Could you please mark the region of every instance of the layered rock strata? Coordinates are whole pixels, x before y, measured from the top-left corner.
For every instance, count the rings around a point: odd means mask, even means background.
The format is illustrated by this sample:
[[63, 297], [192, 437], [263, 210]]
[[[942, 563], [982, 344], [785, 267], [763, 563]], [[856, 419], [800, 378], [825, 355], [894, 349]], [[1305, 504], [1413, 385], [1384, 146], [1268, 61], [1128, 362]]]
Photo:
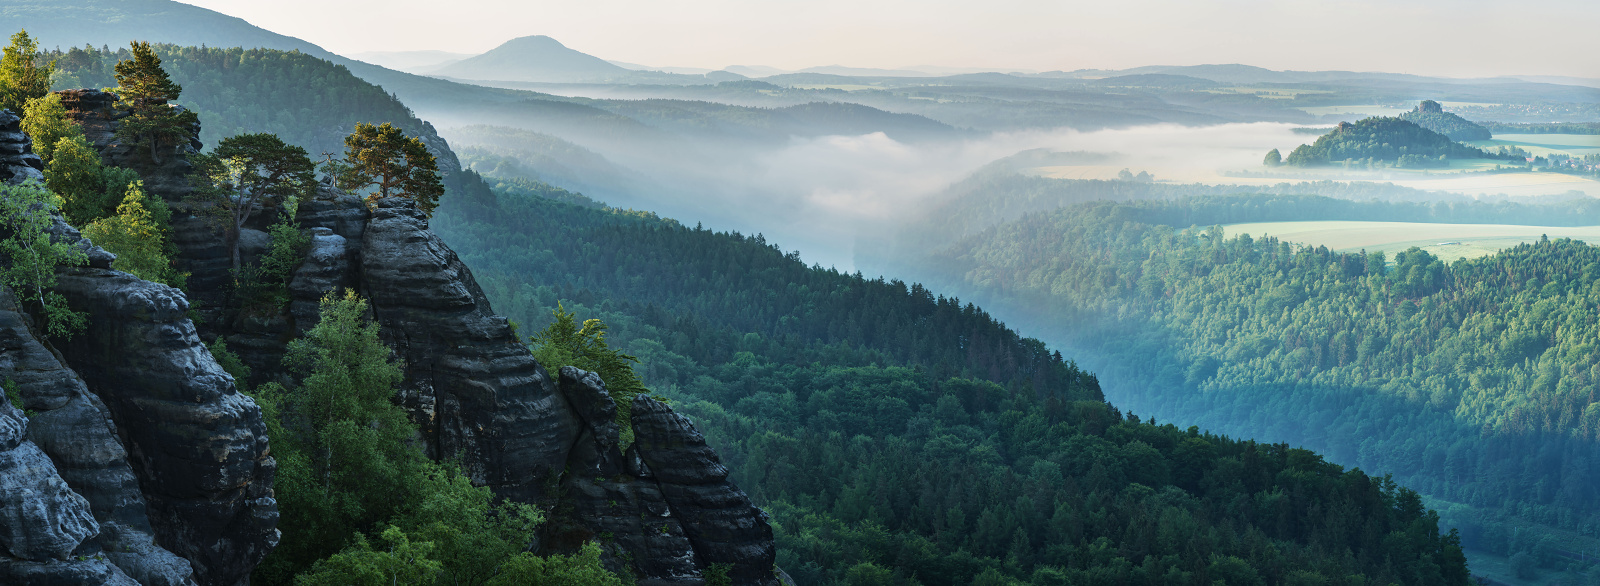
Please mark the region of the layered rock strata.
[[[764, 514], [727, 480], [727, 472], [690, 422], [651, 398], [636, 401], [633, 429], [638, 441], [624, 453], [619, 445], [614, 403], [596, 376], [578, 371], [559, 383], [533, 358], [504, 318], [495, 314], [466, 266], [428, 227], [427, 219], [409, 199], [388, 198], [373, 205], [328, 186], [298, 207], [297, 223], [312, 236], [308, 253], [288, 283], [291, 300], [287, 307], [230, 314], [222, 311], [231, 259], [214, 225], [194, 215], [183, 199], [192, 192], [185, 155], [199, 146], [191, 141], [156, 155], [117, 142], [115, 96], [89, 89], [63, 93], [63, 101], [108, 163], [133, 168], [144, 176], [147, 189], [172, 204], [180, 266], [190, 272], [190, 296], [107, 269], [109, 259], [63, 273], [60, 288], [74, 306], [95, 316], [89, 332], [62, 347], [66, 362], [83, 374], [89, 398], [99, 398], [124, 442], [156, 542], [190, 562], [199, 584], [232, 584], [243, 579], [276, 540], [272, 472], [258, 410], [217, 366], [200, 342], [222, 337], [253, 369], [255, 382], [295, 383], [280, 365], [286, 343], [317, 324], [319, 299], [340, 289], [352, 289], [368, 299], [385, 341], [405, 364], [406, 378], [396, 397], [422, 430], [421, 443], [432, 457], [458, 458], [473, 481], [517, 501], [539, 504], [552, 514], [540, 549], [558, 552], [594, 538], [606, 543], [608, 563], [648, 584], [702, 584], [708, 568], [726, 563], [735, 584], [775, 584], [771, 531]], [[247, 262], [266, 247], [262, 231], [278, 212], [266, 209], [241, 239]], [[188, 300], [197, 300], [205, 326], [199, 331], [184, 315], [195, 312]]]

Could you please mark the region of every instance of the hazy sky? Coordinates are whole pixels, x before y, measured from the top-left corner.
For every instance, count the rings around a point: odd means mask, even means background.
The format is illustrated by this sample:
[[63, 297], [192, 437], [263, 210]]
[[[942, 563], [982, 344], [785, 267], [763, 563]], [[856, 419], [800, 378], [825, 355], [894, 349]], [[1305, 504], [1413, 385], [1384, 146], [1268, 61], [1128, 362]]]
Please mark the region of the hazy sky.
[[1586, 46], [1600, 20], [1600, 2], [1593, 0], [1546, 0], [1530, 4], [1467, 0], [1108, 0], [1086, 1], [1010, 0], [587, 0], [583, 1], [471, 0], [179, 0], [246, 19], [256, 25], [313, 42], [342, 55], [367, 51], [436, 50], [477, 54], [518, 36], [547, 34], [578, 50], [608, 59], [658, 66], [718, 68], [733, 64], [764, 65], [792, 69], [831, 64], [888, 68], [921, 65], [1039, 70], [1130, 67], [1155, 64], [1245, 63], [1276, 69], [1345, 69], [1457, 76], [1516, 74], [1600, 77], [1600, 53]]

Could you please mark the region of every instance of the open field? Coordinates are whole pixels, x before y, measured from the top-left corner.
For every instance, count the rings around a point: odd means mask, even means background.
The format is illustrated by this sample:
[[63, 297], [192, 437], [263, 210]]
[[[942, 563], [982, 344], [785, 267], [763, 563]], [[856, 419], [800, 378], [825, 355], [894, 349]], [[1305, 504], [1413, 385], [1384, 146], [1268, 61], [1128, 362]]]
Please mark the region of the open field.
[[1453, 224], [1392, 222], [1333, 221], [1300, 221], [1294, 222], [1249, 223], [1224, 226], [1225, 233], [1231, 235], [1248, 234], [1254, 237], [1270, 236], [1296, 243], [1327, 246], [1331, 249], [1344, 252], [1363, 250], [1384, 252], [1392, 257], [1393, 253], [1418, 246], [1446, 261], [1485, 256], [1520, 243], [1536, 241], [1546, 235], [1553, 239], [1566, 237], [1591, 242], [1600, 242], [1600, 226], [1576, 227], [1558, 227], [1490, 224]]
[[1516, 146], [1528, 151], [1536, 156], [1543, 156], [1551, 153], [1566, 154], [1579, 157], [1590, 154], [1600, 154], [1600, 135], [1554, 134], [1497, 134], [1489, 141], [1470, 141], [1466, 143], [1481, 148], [1492, 148], [1504, 145]]

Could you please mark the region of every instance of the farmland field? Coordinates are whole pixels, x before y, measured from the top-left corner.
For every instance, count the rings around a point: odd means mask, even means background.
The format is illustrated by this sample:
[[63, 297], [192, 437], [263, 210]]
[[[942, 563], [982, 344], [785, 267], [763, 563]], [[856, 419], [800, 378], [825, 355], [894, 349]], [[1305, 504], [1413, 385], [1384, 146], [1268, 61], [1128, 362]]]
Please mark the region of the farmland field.
[[1551, 153], [1566, 154], [1579, 157], [1590, 154], [1600, 154], [1600, 135], [1554, 134], [1497, 134], [1489, 141], [1470, 141], [1466, 143], [1481, 148], [1493, 148], [1503, 145], [1516, 146], [1528, 151], [1535, 156], [1543, 156]]
[[1489, 224], [1458, 224], [1356, 221], [1298, 221], [1236, 224], [1223, 226], [1227, 235], [1248, 234], [1254, 237], [1270, 236], [1296, 243], [1326, 246], [1336, 251], [1349, 252], [1361, 250], [1382, 251], [1389, 255], [1415, 246], [1422, 248], [1446, 261], [1484, 256], [1520, 243], [1537, 241], [1543, 236], [1600, 242], [1600, 226], [1563, 227]]

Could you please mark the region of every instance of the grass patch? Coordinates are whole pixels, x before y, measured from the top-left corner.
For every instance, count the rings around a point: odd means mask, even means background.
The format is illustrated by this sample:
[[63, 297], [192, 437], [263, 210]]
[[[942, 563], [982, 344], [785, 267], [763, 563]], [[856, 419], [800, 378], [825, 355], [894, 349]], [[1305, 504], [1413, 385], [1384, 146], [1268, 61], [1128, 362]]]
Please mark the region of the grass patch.
[[1389, 255], [1417, 246], [1449, 262], [1459, 259], [1486, 256], [1520, 243], [1537, 241], [1543, 236], [1554, 238], [1568, 237], [1589, 242], [1600, 242], [1600, 226], [1563, 227], [1489, 224], [1449, 224], [1402, 222], [1324, 221], [1301, 221], [1235, 224], [1223, 227], [1228, 235], [1249, 234], [1253, 237], [1270, 236], [1297, 243], [1326, 246], [1337, 251], [1382, 251]]

